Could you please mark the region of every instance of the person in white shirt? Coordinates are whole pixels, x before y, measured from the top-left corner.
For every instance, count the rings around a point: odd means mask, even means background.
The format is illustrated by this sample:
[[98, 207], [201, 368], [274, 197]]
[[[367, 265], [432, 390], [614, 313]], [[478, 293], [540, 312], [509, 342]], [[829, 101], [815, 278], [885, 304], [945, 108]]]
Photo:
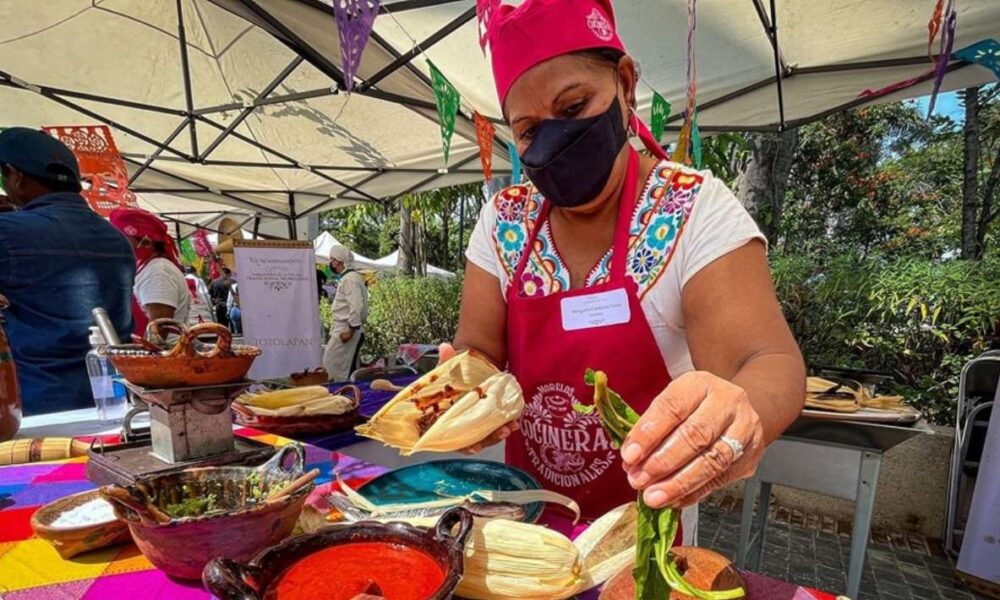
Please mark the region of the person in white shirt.
[[151, 213], [138, 209], [116, 209], [110, 216], [111, 223], [123, 233], [131, 244], [135, 253], [137, 270], [133, 292], [134, 300], [133, 313], [136, 323], [136, 333], [144, 336], [146, 323], [163, 317], [187, 324], [191, 303], [191, 295], [180, 264], [176, 244], [169, 234], [165, 223]]
[[[505, 440], [505, 461], [534, 475], [544, 487], [575, 499], [586, 521], [635, 498], [638, 489], [648, 507], [683, 509], [680, 540], [691, 545], [696, 539], [697, 501], [725, 484], [752, 475], [767, 447], [800, 414], [806, 394], [803, 359], [776, 300], [769, 272], [764, 238], [728, 187], [710, 173], [671, 161], [636, 114], [639, 72], [616, 32], [611, 0], [525, 0], [515, 9], [503, 4], [490, 21], [489, 44], [499, 103], [530, 183], [513, 185], [499, 192], [483, 209], [468, 248], [458, 327], [453, 347], [441, 347], [442, 361], [458, 350], [475, 349], [515, 375], [524, 393], [524, 413], [469, 450]], [[592, 403], [595, 383], [604, 380], [641, 417], [617, 449], [595, 415], [577, 412], [575, 405]], [[574, 523], [553, 518], [547, 524], [573, 532]], [[639, 154], [629, 140], [638, 138], [649, 154]], [[588, 368], [604, 372], [601, 378], [588, 374]], [[683, 142], [677, 158], [688, 158]]]
[[340, 277], [331, 308], [330, 338], [324, 353], [323, 364], [332, 381], [346, 381], [357, 366], [359, 353], [363, 340], [363, 326], [368, 314], [368, 293], [363, 276], [354, 269], [354, 257], [352, 252], [343, 246], [334, 246], [329, 252], [330, 268]]

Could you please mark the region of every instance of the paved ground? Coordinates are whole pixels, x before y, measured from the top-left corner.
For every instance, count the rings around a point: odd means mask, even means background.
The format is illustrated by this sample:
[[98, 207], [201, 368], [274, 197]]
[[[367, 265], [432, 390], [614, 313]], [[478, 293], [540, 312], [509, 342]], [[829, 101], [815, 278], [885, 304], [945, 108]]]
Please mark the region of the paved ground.
[[[875, 533], [869, 546], [859, 600], [970, 600], [983, 598], [959, 586], [954, 578], [951, 562], [923, 538], [894, 534]], [[846, 588], [846, 572], [850, 541], [846, 535], [836, 532], [836, 528], [810, 527], [809, 519], [773, 519], [769, 522], [760, 571], [767, 575], [833, 593], [843, 593]], [[703, 503], [699, 528], [699, 545], [713, 549], [735, 559], [740, 517], [738, 503], [728, 498]]]

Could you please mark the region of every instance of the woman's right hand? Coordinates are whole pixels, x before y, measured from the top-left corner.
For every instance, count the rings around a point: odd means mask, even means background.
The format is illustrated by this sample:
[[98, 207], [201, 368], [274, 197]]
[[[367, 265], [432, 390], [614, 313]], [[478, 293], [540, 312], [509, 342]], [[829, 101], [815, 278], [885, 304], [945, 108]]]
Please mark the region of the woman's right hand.
[[[495, 430], [483, 440], [462, 450], [463, 454], [474, 455], [479, 454], [484, 449], [494, 445], [504, 440], [513, 433], [519, 430], [519, 421], [515, 419]], [[455, 356], [457, 352], [451, 344], [447, 343], [443, 343], [439, 345], [439, 365]]]

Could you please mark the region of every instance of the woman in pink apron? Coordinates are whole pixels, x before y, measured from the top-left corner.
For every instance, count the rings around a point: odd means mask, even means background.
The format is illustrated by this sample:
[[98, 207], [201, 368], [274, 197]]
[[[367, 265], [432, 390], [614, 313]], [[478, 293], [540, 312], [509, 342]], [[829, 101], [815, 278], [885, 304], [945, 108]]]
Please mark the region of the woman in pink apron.
[[[500, 192], [484, 209], [470, 243], [456, 348], [475, 348], [511, 370], [523, 388], [526, 406], [521, 419], [496, 431], [485, 444], [506, 439], [506, 461], [531, 473], [546, 487], [577, 499], [588, 521], [634, 498], [638, 488], [650, 506], [688, 507], [726, 483], [752, 474], [767, 444], [795, 419], [804, 401], [804, 370], [801, 356], [783, 318], [772, 289], [763, 240], [752, 220], [725, 185], [707, 174], [669, 162], [635, 112], [638, 70], [616, 33], [610, 0], [527, 0], [518, 7], [499, 6], [490, 18], [489, 43], [498, 96], [531, 185], [515, 185]], [[621, 450], [612, 447], [595, 417], [573, 411], [573, 403], [592, 403], [592, 391], [583, 380], [587, 368], [605, 370], [610, 384], [643, 417]], [[653, 157], [641, 156], [628, 142], [629, 133], [639, 136]], [[694, 520], [684, 518], [686, 543], [693, 542]]]

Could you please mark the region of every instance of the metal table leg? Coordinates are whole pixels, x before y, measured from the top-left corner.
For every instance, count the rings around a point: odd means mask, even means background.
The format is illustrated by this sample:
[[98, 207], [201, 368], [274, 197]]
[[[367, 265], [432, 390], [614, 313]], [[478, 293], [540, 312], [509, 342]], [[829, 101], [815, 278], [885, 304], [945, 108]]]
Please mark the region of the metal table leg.
[[876, 489], [882, 456], [880, 452], [862, 452], [858, 484], [850, 553], [847, 586], [847, 595], [851, 598], [858, 598], [873, 512]]
[[750, 545], [754, 508], [754, 504], [761, 475], [759, 468], [756, 473], [745, 482], [741, 520], [736, 561], [737, 567], [743, 569], [746, 567], [746, 561]]
[[766, 532], [770, 496], [773, 483], [765, 481], [761, 481], [758, 503], [757, 520], [758, 524], [757, 531], [757, 537], [753, 544], [754, 550], [749, 562], [749, 569], [753, 571], [759, 571], [762, 558]]

